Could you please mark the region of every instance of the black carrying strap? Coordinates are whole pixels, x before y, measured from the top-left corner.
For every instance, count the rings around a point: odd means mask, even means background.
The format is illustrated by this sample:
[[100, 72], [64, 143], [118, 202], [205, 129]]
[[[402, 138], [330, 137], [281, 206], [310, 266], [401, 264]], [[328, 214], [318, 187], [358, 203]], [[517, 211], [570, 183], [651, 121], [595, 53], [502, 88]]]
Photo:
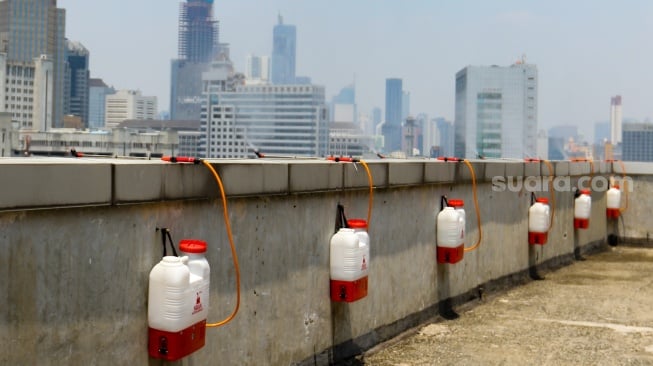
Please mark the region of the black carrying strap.
[[175, 248], [174, 243], [174, 242], [171, 237], [170, 231], [166, 228], [162, 228], [158, 229], [159, 228], [156, 229], [161, 231], [161, 237], [163, 249], [163, 257], [167, 256], [166, 243], [169, 240], [173, 255], [178, 257], [178, 254]]
[[442, 196], [441, 197], [441, 211], [446, 207], [448, 207], [448, 201], [445, 195], [444, 195]]
[[345, 214], [344, 206], [339, 203], [337, 206], [337, 215], [336, 219], [335, 232], [337, 232], [342, 228], [346, 228], [348, 227], [347, 220]]
[[531, 207], [536, 201], [536, 196], [534, 192], [531, 192]]

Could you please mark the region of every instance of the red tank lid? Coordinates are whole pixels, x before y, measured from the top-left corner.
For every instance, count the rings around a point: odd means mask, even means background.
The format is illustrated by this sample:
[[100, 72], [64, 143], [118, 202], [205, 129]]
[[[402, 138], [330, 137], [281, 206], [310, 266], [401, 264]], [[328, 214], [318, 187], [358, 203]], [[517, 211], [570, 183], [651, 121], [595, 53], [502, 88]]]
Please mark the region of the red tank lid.
[[543, 198], [537, 198], [536, 201], [537, 202], [545, 204], [548, 204], [549, 201], [548, 198], [541, 197]]
[[367, 229], [368, 225], [366, 220], [362, 219], [348, 219], [347, 222], [348, 227], [354, 229]]
[[180, 251], [188, 253], [205, 253], [207, 249], [207, 245], [205, 241], [194, 239], [181, 239], [179, 246]]
[[590, 195], [590, 190], [588, 189], [584, 189], [580, 190], [580, 192], [581, 194]]
[[449, 200], [448, 201], [448, 205], [455, 208], [464, 206], [464, 201], [461, 199], [451, 199]]

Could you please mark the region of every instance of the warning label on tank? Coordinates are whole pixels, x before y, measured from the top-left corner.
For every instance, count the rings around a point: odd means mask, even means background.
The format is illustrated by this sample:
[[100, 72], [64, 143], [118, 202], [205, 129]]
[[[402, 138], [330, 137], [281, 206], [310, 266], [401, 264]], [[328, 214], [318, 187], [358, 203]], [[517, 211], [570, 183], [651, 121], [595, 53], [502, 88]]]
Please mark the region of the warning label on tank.
[[202, 292], [198, 292], [197, 295], [196, 300], [192, 314], [195, 314], [203, 310], [203, 307], [201, 302], [200, 293]]

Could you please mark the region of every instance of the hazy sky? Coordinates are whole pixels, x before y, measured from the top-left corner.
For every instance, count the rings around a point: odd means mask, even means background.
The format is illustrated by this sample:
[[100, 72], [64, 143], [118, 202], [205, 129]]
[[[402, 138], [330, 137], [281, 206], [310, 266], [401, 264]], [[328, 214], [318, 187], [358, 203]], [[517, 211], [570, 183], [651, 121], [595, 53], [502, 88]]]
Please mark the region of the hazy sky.
[[[555, 0], [328, 0], [215, 0], [214, 14], [220, 22], [220, 41], [231, 44], [231, 57], [238, 71], [244, 71], [246, 54], [270, 55], [272, 46], [272, 29], [280, 12], [285, 23], [297, 26], [297, 75], [312, 77], [313, 83], [326, 86], [327, 100], [355, 79], [359, 112], [369, 113], [374, 106], [384, 108], [385, 79], [391, 77], [403, 78], [404, 89], [411, 93], [411, 113], [454, 118], [454, 74], [467, 65], [510, 65], [525, 55], [526, 61], [537, 65], [539, 72], [539, 129], [564, 124], [578, 124], [590, 139], [594, 123], [609, 120], [610, 96], [622, 94], [624, 117], [644, 120], [653, 114], [653, 1]], [[91, 74], [120, 89], [139, 89], [145, 94], [159, 97], [159, 110], [169, 109], [170, 60], [177, 56], [177, 28], [179, 0], [58, 0], [58, 6], [67, 10], [66, 36], [83, 44], [89, 49]]]

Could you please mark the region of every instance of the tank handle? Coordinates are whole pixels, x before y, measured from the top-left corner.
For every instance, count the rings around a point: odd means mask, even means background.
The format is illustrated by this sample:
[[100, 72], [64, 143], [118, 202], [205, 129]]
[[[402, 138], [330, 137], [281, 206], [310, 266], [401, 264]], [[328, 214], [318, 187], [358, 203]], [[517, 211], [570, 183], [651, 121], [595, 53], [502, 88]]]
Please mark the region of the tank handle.
[[178, 254], [175, 248], [170, 232], [167, 228], [156, 228], [157, 231], [161, 230], [161, 238], [163, 249], [163, 257], [167, 256], [166, 243], [169, 240], [173, 255], [178, 257]]

